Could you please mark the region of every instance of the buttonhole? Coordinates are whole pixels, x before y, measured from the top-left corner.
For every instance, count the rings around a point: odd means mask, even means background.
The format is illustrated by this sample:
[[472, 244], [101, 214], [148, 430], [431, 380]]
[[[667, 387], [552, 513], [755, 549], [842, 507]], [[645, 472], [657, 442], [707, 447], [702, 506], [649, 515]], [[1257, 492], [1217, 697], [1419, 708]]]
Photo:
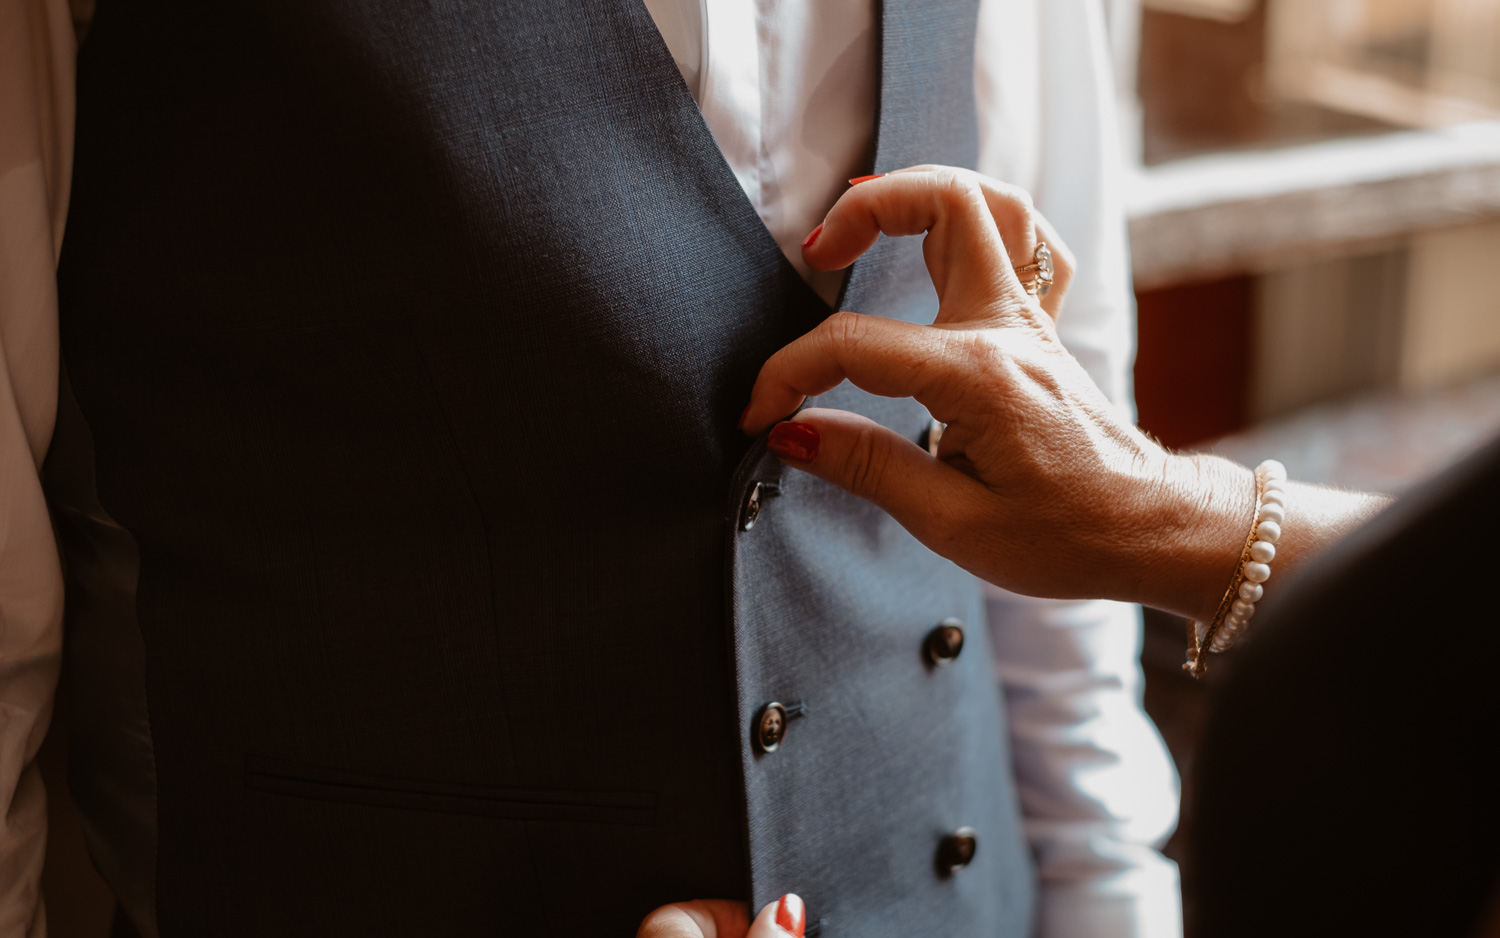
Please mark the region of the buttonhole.
[[810, 714], [810, 706], [804, 701], [798, 701], [784, 706], [788, 720], [796, 719], [806, 715]]

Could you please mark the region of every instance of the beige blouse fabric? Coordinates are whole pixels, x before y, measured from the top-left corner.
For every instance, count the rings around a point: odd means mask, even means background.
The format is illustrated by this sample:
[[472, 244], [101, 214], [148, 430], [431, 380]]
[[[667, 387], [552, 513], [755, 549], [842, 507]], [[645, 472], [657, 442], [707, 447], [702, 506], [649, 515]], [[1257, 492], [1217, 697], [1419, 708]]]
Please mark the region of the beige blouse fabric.
[[75, 42], [67, 0], [0, 0], [0, 811], [0, 937], [45, 935], [45, 915], [38, 897], [46, 828], [45, 791], [33, 760], [48, 727], [61, 653], [62, 579], [51, 527], [38, 473], [50, 441], [57, 401], [58, 347], [55, 266], [61, 244], [71, 171]]

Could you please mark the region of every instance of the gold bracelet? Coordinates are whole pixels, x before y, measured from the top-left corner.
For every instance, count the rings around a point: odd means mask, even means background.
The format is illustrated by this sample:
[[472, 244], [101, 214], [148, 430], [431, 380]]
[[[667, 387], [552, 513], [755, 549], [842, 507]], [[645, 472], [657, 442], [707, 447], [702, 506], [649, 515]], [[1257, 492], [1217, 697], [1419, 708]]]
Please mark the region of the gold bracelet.
[[1250, 529], [1246, 539], [1233, 577], [1218, 606], [1214, 617], [1200, 636], [1199, 622], [1193, 620], [1188, 622], [1188, 654], [1182, 669], [1189, 671], [1195, 678], [1201, 678], [1206, 672], [1208, 650], [1233, 605], [1244, 579], [1245, 569], [1251, 558], [1251, 549], [1257, 539], [1266, 487], [1266, 476], [1261, 470], [1255, 472], [1255, 502]]

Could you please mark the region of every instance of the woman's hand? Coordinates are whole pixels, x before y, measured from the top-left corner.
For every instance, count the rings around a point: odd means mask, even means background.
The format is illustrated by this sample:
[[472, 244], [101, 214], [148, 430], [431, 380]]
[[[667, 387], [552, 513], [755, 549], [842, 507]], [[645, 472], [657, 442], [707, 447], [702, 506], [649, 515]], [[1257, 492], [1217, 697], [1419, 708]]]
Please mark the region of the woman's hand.
[[805, 928], [805, 908], [800, 898], [792, 893], [763, 908], [753, 923], [749, 922], [747, 906], [743, 903], [725, 900], [698, 900], [664, 906], [649, 914], [638, 929], [637, 938], [802, 938]]
[[[1254, 508], [1251, 471], [1222, 459], [1173, 455], [1140, 432], [1109, 402], [1060, 342], [1049, 309], [1023, 289], [1012, 267], [1029, 261], [1032, 226], [1048, 230], [1026, 200], [970, 171], [921, 166], [854, 186], [836, 204], [803, 255], [815, 269], [838, 269], [851, 263], [884, 234], [927, 234], [923, 252], [941, 304], [930, 327], [843, 311], [775, 354], [762, 368], [741, 426], [755, 434], [846, 379], [875, 395], [914, 397], [946, 426], [936, 458], [892, 431], [853, 413], [807, 409], [773, 428], [768, 445], [784, 461], [875, 502], [929, 547], [990, 582], [1029, 595], [1059, 598], [1112, 598], [1144, 603], [1195, 618], [1210, 618], [1236, 566]], [[1310, 498], [1311, 487], [1293, 486], [1288, 494], [1288, 535], [1302, 527], [1297, 501], [1306, 500], [1316, 543], [1353, 526], [1378, 507], [1366, 497]], [[1294, 561], [1304, 542], [1290, 536], [1278, 546], [1278, 569]], [[1048, 231], [1047, 243], [1066, 259], [1066, 248]]]

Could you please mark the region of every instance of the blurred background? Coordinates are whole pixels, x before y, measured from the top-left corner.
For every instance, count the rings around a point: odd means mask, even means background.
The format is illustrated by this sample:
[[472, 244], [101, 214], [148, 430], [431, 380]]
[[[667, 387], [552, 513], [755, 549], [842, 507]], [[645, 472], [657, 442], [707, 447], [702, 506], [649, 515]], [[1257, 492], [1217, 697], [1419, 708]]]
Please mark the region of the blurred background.
[[[1296, 478], [1395, 493], [1500, 430], [1500, 0], [1099, 0], [1107, 10], [1126, 146], [1131, 240], [1140, 319], [1136, 388], [1141, 424], [1171, 447], [1218, 450], [1251, 466], [1274, 455]], [[92, 870], [65, 786], [67, 713], [60, 712], [40, 758], [53, 800], [45, 890], [52, 934], [58, 938], [104, 938], [113, 901]], [[1172, 750], [1189, 791], [1193, 783], [1193, 741], [1203, 719], [1206, 693], [1233, 668], [1233, 656], [1217, 661], [1202, 685], [1181, 672], [1185, 632], [1181, 621], [1147, 611], [1147, 706]], [[1183, 868], [1188, 935], [1193, 936], [1193, 865], [1182, 849], [1188, 814], [1166, 852]], [[74, 0], [83, 19], [92, 0]]]
[[[1141, 425], [1170, 446], [1219, 451], [1251, 466], [1270, 456], [1283, 460], [1294, 478], [1395, 493], [1500, 431], [1500, 0], [1107, 0], [1130, 173], [1130, 228], [1139, 317], [1139, 351], [1135, 374]], [[1233, 671], [1233, 655], [1216, 661], [1203, 686], [1183, 673], [1184, 622], [1148, 610], [1145, 654], [1147, 705], [1173, 752], [1188, 792], [1193, 786], [1193, 747], [1212, 685]], [[1193, 863], [1183, 848], [1193, 818], [1187, 812], [1166, 852], [1182, 867], [1187, 933], [1193, 937]]]

